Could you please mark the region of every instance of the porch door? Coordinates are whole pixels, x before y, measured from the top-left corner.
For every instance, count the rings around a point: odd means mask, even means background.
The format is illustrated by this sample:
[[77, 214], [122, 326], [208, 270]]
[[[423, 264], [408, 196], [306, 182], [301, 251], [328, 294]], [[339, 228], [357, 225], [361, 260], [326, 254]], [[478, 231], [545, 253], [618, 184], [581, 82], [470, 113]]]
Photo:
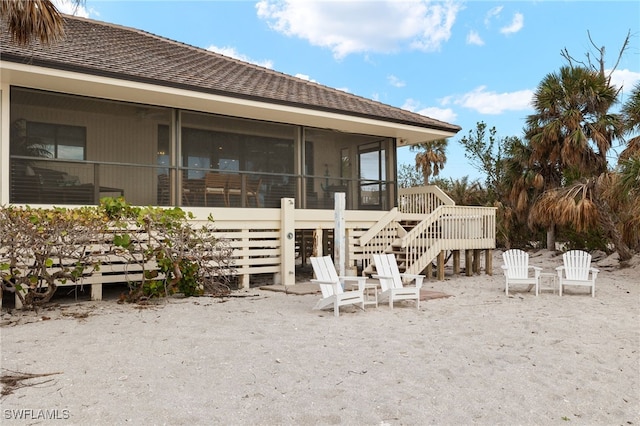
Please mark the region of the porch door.
[[359, 146], [358, 153], [358, 160], [360, 179], [359, 191], [358, 195], [359, 203], [359, 209], [368, 210], [382, 210], [386, 191], [385, 179], [386, 173], [385, 150], [382, 141], [380, 141]]

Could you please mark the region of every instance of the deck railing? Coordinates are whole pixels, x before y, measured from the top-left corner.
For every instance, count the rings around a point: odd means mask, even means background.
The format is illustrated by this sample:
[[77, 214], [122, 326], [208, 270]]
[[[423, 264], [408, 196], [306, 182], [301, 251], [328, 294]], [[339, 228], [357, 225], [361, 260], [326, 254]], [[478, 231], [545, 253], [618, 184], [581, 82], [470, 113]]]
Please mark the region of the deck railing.
[[[409, 271], [421, 271], [441, 250], [482, 249], [495, 247], [495, 209], [491, 208], [455, 206], [445, 198], [436, 187], [429, 187], [421, 192], [415, 189], [403, 192], [405, 213], [400, 208], [387, 211], [345, 210], [345, 226], [347, 241], [347, 267], [364, 269], [370, 264], [373, 254], [391, 250], [391, 246], [402, 248], [409, 262]], [[206, 221], [210, 213], [215, 219], [215, 235], [228, 240], [233, 250], [234, 266], [239, 286], [246, 288], [255, 284], [254, 279], [261, 275], [270, 274], [274, 277], [268, 283], [295, 284], [296, 253], [300, 254], [300, 249], [296, 245], [296, 233], [304, 230], [313, 231], [318, 242], [335, 228], [335, 219], [333, 210], [313, 209], [295, 209], [295, 200], [286, 198], [281, 200], [281, 208], [185, 208], [195, 214], [194, 225]], [[94, 299], [101, 296], [101, 284], [111, 282], [124, 282], [135, 279], [141, 271], [132, 266], [114, 260], [109, 267], [103, 267], [100, 274], [96, 273], [84, 279], [83, 283], [95, 285]], [[408, 232], [402, 227], [401, 222], [406, 217], [421, 221], [414, 229]], [[430, 214], [419, 214], [420, 209], [426, 209], [438, 204]], [[322, 247], [318, 247], [314, 255], [331, 254], [322, 252]]]
[[403, 257], [406, 261], [406, 272], [411, 273], [419, 273], [443, 250], [480, 249], [495, 248], [495, 208], [489, 207], [470, 207], [445, 205], [437, 208], [403, 237], [400, 240], [400, 246], [403, 253]]
[[414, 214], [428, 214], [432, 212], [437, 208], [444, 205], [455, 205], [455, 202], [443, 191], [438, 187], [434, 185], [420, 187], [400, 188], [398, 192], [398, 208], [400, 212]]

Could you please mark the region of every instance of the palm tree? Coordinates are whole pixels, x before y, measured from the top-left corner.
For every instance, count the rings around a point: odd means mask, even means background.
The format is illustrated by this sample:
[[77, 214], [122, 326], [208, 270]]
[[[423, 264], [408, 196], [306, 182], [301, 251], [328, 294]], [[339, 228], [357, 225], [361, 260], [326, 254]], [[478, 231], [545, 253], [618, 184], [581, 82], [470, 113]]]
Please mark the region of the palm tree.
[[634, 156], [640, 156], [640, 83], [637, 83], [632, 90], [629, 99], [624, 104], [621, 111], [623, 116], [624, 126], [626, 133], [637, 134], [627, 142], [627, 147], [620, 155], [620, 160], [626, 160]]
[[432, 176], [438, 176], [441, 170], [443, 169], [447, 159], [446, 156], [446, 150], [448, 142], [446, 139], [439, 139], [412, 146], [410, 150], [422, 150], [417, 153], [415, 158], [416, 164], [416, 170], [420, 170], [423, 174], [425, 184], [429, 184], [429, 178]]
[[[557, 73], [548, 74], [539, 85], [534, 95], [533, 102], [535, 113], [527, 117], [526, 135], [531, 148], [531, 155], [528, 162], [529, 168], [537, 170], [543, 180], [543, 188], [547, 191], [553, 191], [583, 177], [591, 178], [607, 171], [607, 154], [611, 147], [613, 139], [621, 137], [623, 130], [623, 123], [620, 115], [610, 114], [609, 110], [616, 101], [618, 92], [603, 74], [581, 67], [565, 66]], [[540, 223], [547, 226], [547, 249], [555, 250], [555, 223], [535, 214], [531, 218], [530, 223], [535, 224], [537, 219], [543, 219]], [[545, 201], [541, 199], [533, 204]]]
[[622, 135], [623, 124], [620, 116], [607, 113], [617, 99], [617, 90], [607, 82], [607, 77], [581, 67], [562, 67], [560, 72], [547, 75], [539, 85], [532, 102], [536, 113], [527, 117], [528, 136], [533, 149], [532, 161], [546, 161], [559, 164], [562, 169], [571, 168], [586, 176], [599, 175], [607, 170], [607, 161], [606, 156], [611, 147], [612, 141]]
[[623, 106], [621, 111], [623, 116], [625, 131], [632, 136], [628, 141], [626, 147], [620, 155], [618, 162], [618, 167], [615, 179], [607, 194], [607, 198], [620, 218], [623, 238], [626, 243], [632, 247], [640, 250], [640, 83], [637, 83], [632, 90], [629, 98]]
[[469, 182], [469, 176], [465, 176], [458, 179], [449, 178], [446, 187], [442, 188], [457, 205], [470, 206], [481, 206], [486, 204], [486, 192], [482, 187], [481, 183], [477, 180]]
[[636, 250], [640, 250], [640, 154], [635, 155], [637, 156], [619, 161], [617, 172], [611, 174], [611, 182], [605, 190], [604, 195], [612, 210], [615, 212], [619, 222], [619, 228], [623, 239], [627, 245]]
[[[8, 30], [11, 35], [13, 41], [20, 45], [28, 45], [33, 39], [37, 39], [44, 44], [50, 44], [61, 38], [64, 34], [63, 17], [50, 0], [0, 0], [0, 15], [3, 21], [7, 24]], [[80, 5], [85, 0], [74, 0], [76, 5]]]
[[621, 262], [627, 261], [632, 257], [632, 253], [622, 237], [614, 220], [615, 216], [609, 204], [606, 200], [605, 189], [612, 185], [606, 180], [611, 179], [611, 174], [605, 173], [598, 177], [588, 178], [575, 182], [569, 187], [552, 189], [545, 192], [534, 205], [529, 216], [531, 222], [544, 225], [555, 224], [572, 226], [576, 231], [581, 232], [596, 229], [602, 229], [615, 246]]

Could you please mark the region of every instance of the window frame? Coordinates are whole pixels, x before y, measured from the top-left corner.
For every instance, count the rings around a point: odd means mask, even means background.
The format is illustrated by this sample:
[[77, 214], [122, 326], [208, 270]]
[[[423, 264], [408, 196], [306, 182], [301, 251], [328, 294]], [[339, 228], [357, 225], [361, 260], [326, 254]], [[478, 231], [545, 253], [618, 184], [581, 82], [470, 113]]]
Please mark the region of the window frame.
[[[85, 126], [80, 126], [64, 124], [32, 121], [27, 121], [26, 126], [27, 139], [38, 139], [43, 137], [41, 132], [34, 135], [35, 130], [34, 127], [37, 126], [51, 131], [51, 135], [46, 137], [53, 139], [38, 143], [44, 147], [53, 146], [53, 151], [50, 158], [66, 160], [73, 160], [86, 161], [87, 157], [87, 131]], [[68, 129], [81, 132], [81, 144], [73, 143], [65, 143], [63, 131]], [[60, 156], [60, 146], [77, 147], [82, 148], [82, 158], [71, 156]], [[67, 142], [72, 139], [66, 139]]]

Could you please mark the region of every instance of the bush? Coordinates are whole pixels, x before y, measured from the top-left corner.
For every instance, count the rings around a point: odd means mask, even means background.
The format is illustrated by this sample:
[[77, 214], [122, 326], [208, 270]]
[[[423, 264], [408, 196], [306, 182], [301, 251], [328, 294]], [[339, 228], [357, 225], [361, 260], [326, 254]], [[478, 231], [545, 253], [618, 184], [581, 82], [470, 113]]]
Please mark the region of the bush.
[[64, 283], [68, 281], [79, 283], [84, 275], [99, 269], [100, 261], [93, 248], [104, 227], [104, 218], [95, 208], [89, 207], [74, 209], [55, 208], [45, 209], [7, 207], [0, 209], [0, 275], [3, 292], [16, 293], [25, 308], [34, 308], [49, 301], [57, 289], [58, 282]]
[[204, 293], [225, 294], [229, 292], [228, 283], [233, 272], [232, 251], [227, 241], [213, 237], [213, 220], [210, 216], [206, 224], [199, 228], [192, 227], [189, 221], [193, 216], [179, 208], [133, 207], [121, 197], [103, 199], [99, 207], [36, 209], [28, 207], [0, 207], [0, 280], [2, 292], [16, 293], [25, 308], [35, 308], [48, 302], [56, 291], [59, 283], [82, 283], [82, 277], [100, 269], [101, 260], [106, 256], [118, 255], [127, 262], [141, 265], [142, 281], [129, 283], [130, 290], [127, 300], [136, 301], [143, 297], [160, 297], [179, 292], [187, 296], [196, 296]]
[[[114, 245], [117, 253], [129, 261], [138, 263], [144, 271], [144, 280], [139, 283], [130, 283], [130, 292], [126, 299], [134, 301], [142, 297], [153, 297], [172, 294], [179, 292], [187, 296], [201, 295], [205, 292], [216, 294], [227, 294], [229, 290], [228, 282], [233, 272], [231, 255], [232, 251], [227, 241], [218, 239], [213, 236], [213, 218], [209, 217], [207, 223], [199, 228], [194, 228], [189, 222], [194, 216], [179, 208], [131, 207], [121, 199], [106, 198], [101, 201], [101, 208], [113, 223], [114, 228], [122, 230], [114, 236]], [[163, 276], [163, 291], [159, 292], [155, 270], [149, 270], [150, 262], [155, 262], [159, 271]], [[147, 279], [153, 281], [148, 284]]]

